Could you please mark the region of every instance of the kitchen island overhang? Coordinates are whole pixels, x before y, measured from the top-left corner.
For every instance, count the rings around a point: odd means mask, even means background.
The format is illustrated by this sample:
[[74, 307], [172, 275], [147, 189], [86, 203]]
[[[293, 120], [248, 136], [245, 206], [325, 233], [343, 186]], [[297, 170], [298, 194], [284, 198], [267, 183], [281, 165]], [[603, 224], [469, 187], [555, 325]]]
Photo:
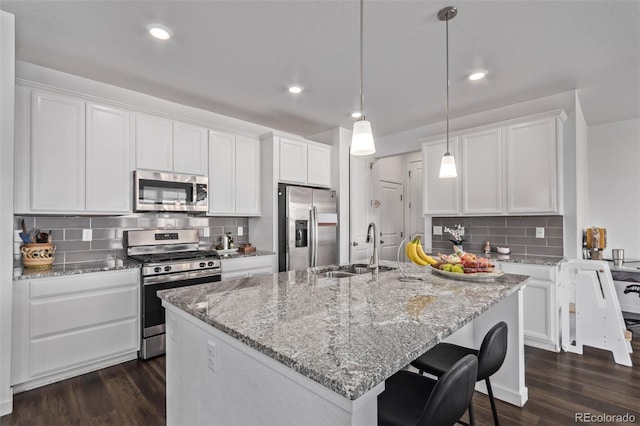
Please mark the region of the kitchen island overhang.
[[191, 287], [187, 290], [167, 290], [159, 293], [167, 312], [167, 424], [207, 424], [224, 423], [247, 424], [372, 424], [376, 422], [377, 395], [384, 390], [384, 380], [444, 338], [478, 347], [487, 330], [499, 320], [509, 324], [509, 350], [503, 368], [492, 380], [496, 397], [521, 407], [527, 400], [527, 390], [524, 384], [524, 358], [522, 328], [522, 290], [528, 277], [506, 274], [492, 282], [459, 281], [432, 275], [423, 268], [410, 271], [422, 275], [425, 282], [398, 282], [399, 271], [384, 272], [377, 277], [367, 274], [340, 279], [323, 277], [308, 271], [295, 271]]

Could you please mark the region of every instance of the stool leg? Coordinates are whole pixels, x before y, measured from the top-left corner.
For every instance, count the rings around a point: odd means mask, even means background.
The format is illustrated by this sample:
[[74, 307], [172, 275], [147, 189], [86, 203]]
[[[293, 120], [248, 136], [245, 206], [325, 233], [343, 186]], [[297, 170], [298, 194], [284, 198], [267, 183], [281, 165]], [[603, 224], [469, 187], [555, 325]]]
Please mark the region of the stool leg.
[[471, 402], [468, 409], [469, 419], [469, 425], [471, 426], [475, 426], [474, 412], [473, 407], [473, 401], [471, 401]]
[[485, 380], [488, 393], [490, 400], [494, 421], [495, 426], [499, 426], [499, 420], [498, 416], [495, 402], [490, 382], [489, 378]]

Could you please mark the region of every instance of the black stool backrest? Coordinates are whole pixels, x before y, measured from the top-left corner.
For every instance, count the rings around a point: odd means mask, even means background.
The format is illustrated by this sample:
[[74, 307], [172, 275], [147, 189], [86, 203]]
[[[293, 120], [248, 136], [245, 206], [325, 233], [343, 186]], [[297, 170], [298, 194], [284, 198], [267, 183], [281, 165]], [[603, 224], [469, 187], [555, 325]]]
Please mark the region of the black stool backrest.
[[508, 328], [506, 322], [499, 322], [490, 329], [485, 336], [478, 353], [478, 381], [488, 378], [498, 371], [502, 365], [506, 356], [507, 346]]
[[478, 361], [476, 356], [472, 355], [466, 355], [457, 362], [446, 372], [439, 378], [426, 404], [423, 412], [418, 424], [425, 426], [449, 426], [455, 424], [462, 416], [468, 408], [472, 398], [477, 378]]

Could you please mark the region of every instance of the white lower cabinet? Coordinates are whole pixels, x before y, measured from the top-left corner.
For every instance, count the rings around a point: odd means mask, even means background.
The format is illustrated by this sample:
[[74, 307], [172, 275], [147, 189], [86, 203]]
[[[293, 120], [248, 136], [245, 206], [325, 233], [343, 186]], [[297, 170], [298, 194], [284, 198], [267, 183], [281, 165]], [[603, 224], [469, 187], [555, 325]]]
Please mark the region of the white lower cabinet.
[[139, 269], [123, 270], [14, 281], [13, 285], [12, 382], [15, 391], [23, 391], [136, 358], [140, 340], [139, 313]]
[[227, 280], [240, 278], [244, 278], [262, 275], [268, 275], [273, 273], [273, 267], [274, 255], [262, 255], [258, 256], [251, 256], [228, 259], [221, 259], [221, 266], [222, 280]]
[[556, 352], [560, 352], [559, 314], [557, 266], [522, 264], [499, 262], [497, 267], [507, 273], [526, 275], [532, 277], [526, 284], [523, 299], [523, 315], [524, 341], [526, 345]]

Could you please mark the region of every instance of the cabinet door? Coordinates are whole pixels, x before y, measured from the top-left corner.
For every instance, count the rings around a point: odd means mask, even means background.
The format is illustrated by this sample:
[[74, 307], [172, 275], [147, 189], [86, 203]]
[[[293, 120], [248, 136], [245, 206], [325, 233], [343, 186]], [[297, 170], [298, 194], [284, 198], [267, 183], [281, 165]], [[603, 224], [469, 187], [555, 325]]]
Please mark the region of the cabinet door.
[[284, 139], [280, 139], [279, 149], [280, 153], [279, 160], [280, 165], [279, 170], [279, 181], [286, 182], [302, 184], [307, 184], [307, 144], [303, 142]]
[[559, 331], [557, 281], [556, 267], [543, 265], [518, 264], [505, 262], [499, 262], [497, 267], [507, 273], [531, 276], [527, 282], [523, 295], [523, 328], [525, 345], [553, 351], [559, 351]]
[[525, 338], [530, 338], [545, 342], [553, 342], [552, 332], [554, 328], [554, 318], [552, 294], [552, 282], [534, 279], [530, 279], [526, 284], [524, 292], [523, 315], [523, 326]]
[[131, 153], [132, 145], [131, 112], [105, 106], [93, 104], [87, 104], [86, 139], [86, 211], [100, 213], [104, 212], [125, 213], [131, 212], [132, 171]]
[[460, 169], [460, 159], [457, 154], [457, 138], [450, 138], [450, 152], [455, 158], [458, 170], [458, 178], [439, 178], [439, 172], [442, 158], [446, 151], [446, 140], [430, 143], [425, 143], [422, 148], [423, 164], [424, 193], [423, 202], [423, 210], [425, 215], [459, 214], [459, 186], [461, 170]]
[[235, 212], [235, 164], [236, 160], [235, 155], [235, 139], [233, 135], [214, 132], [210, 132], [209, 137], [209, 142], [210, 146], [209, 151], [210, 170], [209, 175], [209, 212], [214, 214], [231, 213]]
[[307, 148], [307, 183], [314, 186], [329, 187], [331, 186], [331, 146], [321, 146], [309, 144]]
[[208, 171], [207, 160], [207, 130], [204, 128], [180, 122], [173, 122], [173, 171], [179, 173], [201, 175], [206, 176]]
[[141, 169], [168, 171], [173, 171], [173, 160], [172, 125], [172, 121], [159, 117], [142, 114], [136, 114], [136, 168]]
[[235, 150], [235, 182], [236, 186], [235, 199], [235, 213], [243, 215], [260, 215], [260, 149], [259, 140], [237, 136]]
[[544, 119], [510, 126], [507, 129], [506, 149], [507, 153], [507, 197], [508, 213], [557, 213], [557, 159], [556, 117]]
[[34, 91], [32, 95], [31, 181], [31, 207], [32, 211], [69, 212], [83, 212], [85, 208], [85, 105], [82, 101], [60, 95]]
[[29, 165], [31, 156], [30, 152], [31, 128], [31, 89], [16, 85], [15, 90], [14, 153], [14, 213], [28, 213], [30, 209], [30, 169]]
[[460, 174], [462, 190], [462, 214], [501, 214], [503, 210], [503, 155], [501, 129], [499, 128], [466, 135], [460, 137], [461, 156], [460, 160], [461, 170]]

